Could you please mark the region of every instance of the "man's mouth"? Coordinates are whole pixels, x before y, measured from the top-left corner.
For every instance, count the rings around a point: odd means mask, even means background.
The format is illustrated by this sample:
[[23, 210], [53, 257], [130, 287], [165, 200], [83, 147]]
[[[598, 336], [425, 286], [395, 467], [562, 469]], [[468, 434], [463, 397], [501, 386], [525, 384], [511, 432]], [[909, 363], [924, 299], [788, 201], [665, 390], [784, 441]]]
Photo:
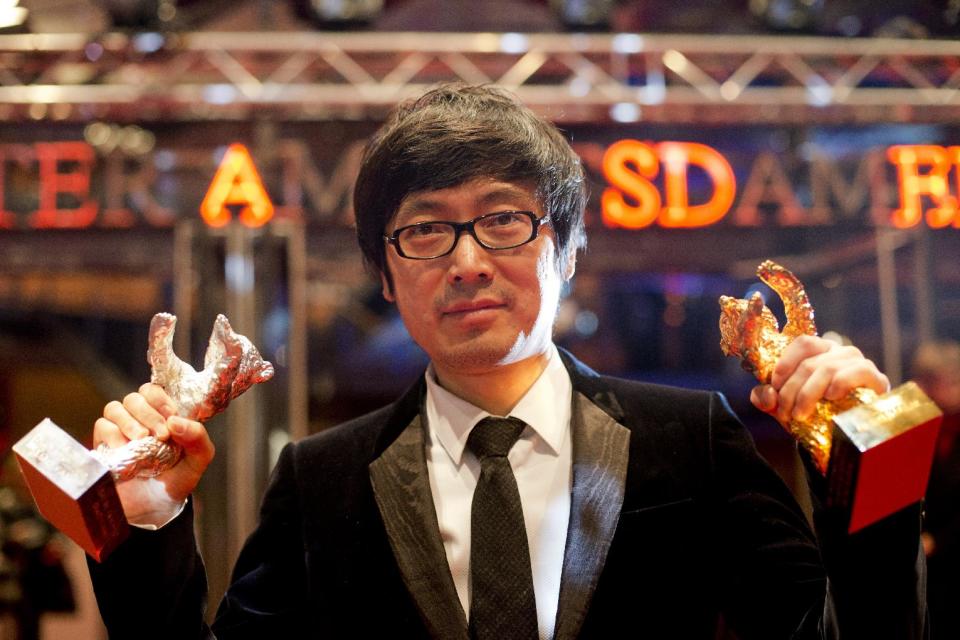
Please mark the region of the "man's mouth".
[[464, 316], [473, 313], [488, 310], [503, 308], [505, 304], [499, 301], [493, 300], [478, 300], [474, 301], [467, 301], [454, 303], [447, 306], [442, 309], [443, 316]]

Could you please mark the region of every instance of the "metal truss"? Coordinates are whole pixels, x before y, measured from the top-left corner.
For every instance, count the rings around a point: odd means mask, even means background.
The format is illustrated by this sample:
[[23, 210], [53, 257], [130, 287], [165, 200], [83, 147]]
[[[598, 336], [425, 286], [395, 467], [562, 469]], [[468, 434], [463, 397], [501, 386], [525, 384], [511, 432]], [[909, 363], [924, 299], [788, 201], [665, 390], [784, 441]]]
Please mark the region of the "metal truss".
[[651, 121], [660, 122], [956, 122], [960, 113], [960, 42], [877, 39], [609, 34], [508, 34], [256, 32], [106, 35], [41, 34], [0, 36], [0, 117], [7, 121], [104, 119], [145, 122], [171, 120], [242, 119], [264, 116], [286, 119], [356, 119], [381, 117], [388, 107], [439, 82], [495, 83], [512, 90], [525, 102], [559, 122]]

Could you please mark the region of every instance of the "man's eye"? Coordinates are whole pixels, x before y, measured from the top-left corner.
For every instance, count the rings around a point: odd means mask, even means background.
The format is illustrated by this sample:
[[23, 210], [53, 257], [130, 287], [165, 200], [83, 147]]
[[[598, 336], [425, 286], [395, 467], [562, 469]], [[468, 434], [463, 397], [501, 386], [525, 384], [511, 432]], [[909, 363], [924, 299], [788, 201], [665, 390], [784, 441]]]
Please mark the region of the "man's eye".
[[424, 223], [407, 229], [404, 233], [411, 237], [429, 237], [429, 236], [443, 233], [443, 229], [442, 225], [428, 223]]
[[507, 226], [523, 222], [524, 216], [516, 212], [509, 211], [511, 212], [505, 212], [497, 213], [487, 218], [485, 218], [483, 222], [485, 226], [491, 227], [502, 226]]

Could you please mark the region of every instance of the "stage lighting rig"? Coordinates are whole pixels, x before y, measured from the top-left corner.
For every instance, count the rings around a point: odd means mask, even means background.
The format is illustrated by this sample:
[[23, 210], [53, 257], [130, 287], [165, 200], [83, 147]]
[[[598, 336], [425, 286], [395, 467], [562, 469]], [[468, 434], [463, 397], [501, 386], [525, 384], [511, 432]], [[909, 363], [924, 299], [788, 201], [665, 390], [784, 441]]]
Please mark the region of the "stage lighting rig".
[[292, 0], [294, 9], [299, 16], [312, 22], [321, 28], [332, 29], [339, 29], [365, 25], [369, 23], [383, 11], [384, 0]]
[[212, 20], [229, 13], [238, 6], [237, 0], [94, 0], [96, 4], [107, 14], [114, 28], [124, 31], [156, 31], [163, 32], [195, 30]]
[[138, 30], [143, 29], [157, 29], [165, 22], [169, 22], [176, 16], [177, 9], [175, 0], [98, 0], [98, 4], [107, 12], [114, 27], [120, 29]]
[[20, 31], [24, 29], [27, 19], [28, 13], [28, 9], [18, 6], [20, 0], [0, 0], [0, 32]]
[[819, 28], [822, 21], [824, 6], [824, 0], [750, 0], [749, 7], [751, 13], [762, 21], [766, 27], [775, 31], [802, 32], [813, 32]]
[[598, 30], [608, 28], [612, 10], [615, 3], [614, 0], [550, 0], [550, 4], [555, 13], [568, 28], [574, 30]]

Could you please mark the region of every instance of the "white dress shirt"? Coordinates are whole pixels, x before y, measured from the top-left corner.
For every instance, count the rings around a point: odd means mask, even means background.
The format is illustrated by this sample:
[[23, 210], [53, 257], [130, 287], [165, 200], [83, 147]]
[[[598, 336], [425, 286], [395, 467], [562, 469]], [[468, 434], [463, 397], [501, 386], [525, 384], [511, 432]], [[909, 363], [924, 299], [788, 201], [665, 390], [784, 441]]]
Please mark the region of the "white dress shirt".
[[[551, 639], [554, 634], [570, 508], [572, 446], [570, 425], [572, 388], [569, 376], [554, 346], [545, 370], [508, 415], [524, 421], [528, 425], [508, 455], [518, 485], [530, 553], [540, 639]], [[465, 447], [471, 428], [490, 414], [439, 387], [432, 366], [426, 372], [427, 389], [425, 407], [428, 426], [426, 448], [427, 468], [441, 536], [458, 597], [469, 620], [470, 580], [471, 503], [480, 472], [480, 462]]]

